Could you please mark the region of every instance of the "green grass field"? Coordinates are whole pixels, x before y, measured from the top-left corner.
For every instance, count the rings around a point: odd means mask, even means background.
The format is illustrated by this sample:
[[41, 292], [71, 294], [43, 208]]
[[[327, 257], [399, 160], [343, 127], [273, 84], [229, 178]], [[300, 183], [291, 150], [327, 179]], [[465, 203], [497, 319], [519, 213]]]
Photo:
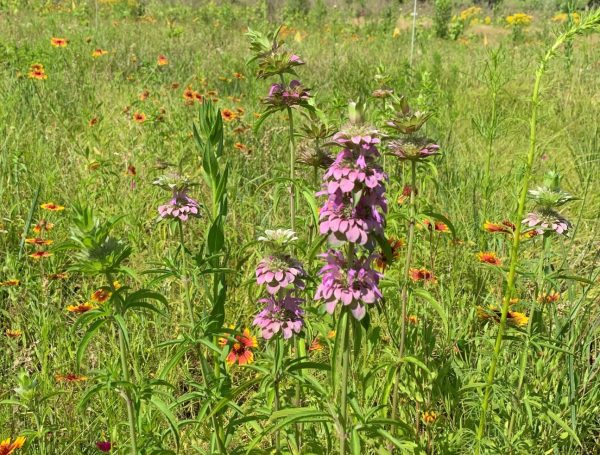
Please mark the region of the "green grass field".
[[[267, 3], [94, 1], [34, 2], [0, 0], [0, 447], [0, 454], [298, 454], [600, 454], [599, 182], [600, 168], [600, 12], [580, 7], [576, 14], [551, 3], [505, 2], [493, 9], [467, 10], [469, 3], [420, 2], [411, 57], [412, 2], [364, 6], [349, 2], [303, 8], [299, 1], [269, 12]], [[343, 148], [350, 155], [339, 165], [386, 173], [375, 186], [362, 182], [337, 191], [326, 185], [340, 180], [325, 170]], [[325, 202], [334, 195], [345, 200], [342, 219], [368, 219], [364, 242], [324, 222]], [[323, 252], [339, 254], [334, 282], [355, 297], [322, 297], [328, 283]], [[272, 289], [256, 279], [261, 263], [272, 271], [297, 267], [300, 275]], [[268, 96], [272, 84], [281, 82], [293, 93], [292, 78], [308, 87], [308, 99]], [[188, 218], [159, 210], [171, 200], [192, 210]], [[264, 231], [293, 228], [298, 239], [288, 243]], [[266, 307], [275, 322], [262, 332], [254, 318]], [[359, 212], [363, 206], [386, 217], [380, 223]], [[280, 27], [277, 48], [266, 36]], [[364, 142], [340, 143], [338, 132]], [[531, 19], [508, 19], [514, 13], [527, 13]], [[387, 213], [372, 201], [387, 199]], [[294, 55], [305, 63], [294, 67]]]

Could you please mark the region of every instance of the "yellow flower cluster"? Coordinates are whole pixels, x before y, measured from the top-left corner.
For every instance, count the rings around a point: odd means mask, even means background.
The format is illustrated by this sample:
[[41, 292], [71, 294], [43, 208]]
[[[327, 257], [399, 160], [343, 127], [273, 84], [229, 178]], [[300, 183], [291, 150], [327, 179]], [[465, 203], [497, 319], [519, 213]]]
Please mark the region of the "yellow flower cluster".
[[460, 12], [460, 18], [462, 21], [467, 22], [474, 18], [475, 18], [481, 15], [482, 9], [479, 7], [472, 6]]
[[[569, 19], [569, 13], [559, 12], [552, 19], [553, 22], [562, 24], [567, 22]], [[580, 20], [580, 16], [578, 12], [574, 12], [570, 14], [572, 20], [574, 24], [579, 24]]]
[[525, 27], [531, 24], [534, 17], [525, 13], [516, 13], [511, 15], [506, 18], [507, 23], [511, 26], [516, 27]]

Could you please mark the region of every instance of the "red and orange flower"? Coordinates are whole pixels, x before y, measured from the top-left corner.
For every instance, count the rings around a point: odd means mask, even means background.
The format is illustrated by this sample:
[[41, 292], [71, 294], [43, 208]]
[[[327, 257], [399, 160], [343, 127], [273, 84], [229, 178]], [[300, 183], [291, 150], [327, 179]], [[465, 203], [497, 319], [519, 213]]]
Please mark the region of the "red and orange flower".
[[162, 54], [158, 56], [157, 61], [157, 65], [160, 66], [165, 66], [169, 64], [169, 62], [168, 58], [164, 55], [162, 55]]
[[47, 251], [37, 251], [33, 253], [28, 256], [32, 258], [35, 260], [41, 260], [42, 258], [46, 258], [52, 256], [52, 253], [51, 253]]
[[437, 221], [432, 223], [430, 220], [426, 219], [423, 221], [423, 225], [429, 230], [443, 233], [447, 233], [449, 232], [449, 228], [445, 223]]
[[399, 258], [401, 249], [405, 244], [403, 240], [398, 239], [391, 237], [387, 239], [389, 245], [391, 249], [392, 254], [390, 260], [382, 253], [375, 257], [375, 265], [380, 271], [385, 271], [388, 266], [392, 263], [396, 262]]
[[25, 238], [25, 243], [29, 244], [38, 245], [49, 245], [53, 243], [53, 240], [48, 239], [36, 238], [27, 238], [26, 240]]
[[496, 266], [498, 266], [502, 265], [502, 263], [501, 259], [497, 257], [496, 253], [492, 252], [479, 252], [478, 254], [477, 252], [477, 257], [480, 262]]
[[417, 282], [421, 281], [426, 282], [436, 283], [437, 279], [432, 272], [425, 268], [411, 268], [409, 271], [409, 276], [412, 281]]
[[133, 119], [136, 123], [140, 124], [144, 123], [147, 119], [146, 115], [142, 112], [135, 112], [133, 115]]
[[516, 230], [516, 226], [508, 220], [505, 220], [500, 223], [495, 223], [488, 221], [485, 222], [483, 227], [486, 232], [493, 233], [504, 233], [511, 234]]
[[230, 122], [236, 119], [237, 117], [237, 113], [227, 108], [224, 108], [221, 112], [222, 119], [226, 122]]
[[54, 228], [54, 224], [42, 219], [33, 227], [33, 231], [38, 234], [44, 231], [49, 231], [53, 229]]
[[83, 375], [79, 375], [74, 373], [68, 373], [64, 374], [59, 374], [55, 375], [55, 380], [58, 382], [63, 382], [76, 383], [83, 382], [89, 379], [88, 378], [88, 377]]
[[15, 439], [12, 443], [10, 437], [0, 442], [0, 455], [11, 455], [18, 449], [22, 448], [25, 442], [25, 437], [21, 436]]
[[10, 338], [20, 338], [22, 335], [22, 331], [18, 329], [7, 329], [5, 332], [6, 336]]
[[53, 202], [50, 202], [42, 204], [41, 203], [40, 207], [45, 210], [54, 211], [61, 211], [65, 209], [65, 207], [54, 203]]
[[0, 286], [5, 287], [15, 287], [20, 285], [20, 280], [16, 279], [10, 279], [2, 282], [0, 282]]
[[52, 37], [51, 40], [51, 45], [54, 47], [60, 47], [62, 48], [67, 47], [68, 43], [68, 40], [64, 38]]
[[78, 314], [82, 314], [92, 310], [96, 308], [95, 306], [90, 303], [86, 302], [75, 305], [71, 305], [67, 306], [67, 311], [71, 313]]
[[110, 299], [113, 293], [105, 289], [97, 289], [92, 295], [90, 299], [94, 302], [99, 303], [104, 303]]
[[41, 80], [45, 80], [48, 77], [46, 73], [43, 65], [38, 63], [39, 64], [32, 64], [28, 73], [28, 77], [31, 79]]
[[93, 50], [91, 55], [92, 55], [93, 58], [98, 58], [108, 54], [108, 51], [100, 48], [97, 48]]
[[246, 365], [252, 363], [254, 360], [252, 349], [258, 347], [258, 343], [256, 337], [251, 334], [249, 329], [247, 327], [241, 335], [235, 335], [235, 341], [230, 343], [230, 351], [226, 359], [227, 365], [232, 365], [236, 363], [239, 365]]

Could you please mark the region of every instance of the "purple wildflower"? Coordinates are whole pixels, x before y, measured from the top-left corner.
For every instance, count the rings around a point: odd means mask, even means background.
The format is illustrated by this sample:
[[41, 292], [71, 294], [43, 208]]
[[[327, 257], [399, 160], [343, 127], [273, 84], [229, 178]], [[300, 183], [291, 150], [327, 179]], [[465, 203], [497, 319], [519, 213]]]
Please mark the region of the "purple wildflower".
[[253, 324], [261, 328], [262, 337], [269, 340], [281, 330], [284, 339], [288, 339], [292, 337], [294, 333], [299, 334], [303, 325], [303, 311], [299, 306], [303, 301], [303, 299], [291, 296], [289, 293], [278, 299], [274, 296], [269, 296], [268, 298], [260, 299], [259, 302], [264, 303], [265, 307], [255, 318]]
[[365, 259], [354, 259], [353, 263], [349, 263], [341, 251], [331, 250], [322, 256], [328, 263], [321, 269], [322, 281], [315, 294], [315, 299], [324, 301], [328, 313], [332, 314], [339, 303], [348, 306], [355, 318], [360, 320], [366, 315], [366, 305], [374, 304], [383, 297], [378, 287], [381, 274], [371, 268], [372, 257], [370, 256]]
[[528, 214], [522, 222], [530, 227], [538, 226], [546, 230], [550, 230], [554, 231], [558, 234], [562, 234], [566, 235], [571, 226], [569, 221], [556, 211], [548, 209], [528, 213]]
[[195, 200], [188, 196], [187, 192], [184, 188], [183, 190], [174, 191], [172, 199], [166, 204], [158, 207], [158, 211], [161, 218], [166, 219], [177, 219], [186, 222], [190, 216], [195, 217], [200, 217], [199, 209], [199, 205]]
[[308, 89], [304, 88], [299, 80], [292, 80], [287, 86], [277, 83], [271, 85], [268, 96], [264, 99], [264, 103], [274, 107], [288, 107], [305, 104], [310, 97]]
[[258, 265], [256, 269], [256, 277], [258, 285], [265, 285], [269, 294], [274, 295], [280, 291], [292, 287], [300, 289], [304, 289], [305, 285], [302, 279], [306, 274], [300, 262], [286, 255], [277, 255], [275, 256], [270, 256], [262, 260]]
[[104, 452], [110, 452], [112, 445], [110, 441], [99, 441], [95, 444], [99, 451]]
[[410, 141], [406, 141], [408, 142], [398, 140], [390, 142], [388, 146], [392, 153], [401, 160], [420, 160], [439, 154], [439, 146], [426, 140]]

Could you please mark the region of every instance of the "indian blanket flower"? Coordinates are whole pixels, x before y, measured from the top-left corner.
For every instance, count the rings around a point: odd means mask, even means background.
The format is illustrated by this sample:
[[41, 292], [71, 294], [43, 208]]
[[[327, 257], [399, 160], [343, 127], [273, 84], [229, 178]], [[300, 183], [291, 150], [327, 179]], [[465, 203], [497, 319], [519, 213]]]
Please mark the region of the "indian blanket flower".
[[222, 119], [226, 122], [230, 122], [236, 119], [237, 119], [237, 113], [227, 108], [226, 108], [221, 111], [221, 113]]
[[88, 380], [88, 377], [86, 376], [73, 373], [68, 373], [64, 374], [59, 374], [55, 375], [55, 379], [57, 382], [61, 382], [76, 383], [83, 382]]
[[432, 222], [426, 218], [423, 222], [423, 224], [428, 230], [433, 231], [444, 233], [446, 233], [450, 232], [449, 226], [444, 223], [438, 221]]
[[18, 329], [6, 329], [5, 334], [7, 337], [12, 338], [18, 338], [22, 336], [22, 331]]
[[142, 112], [135, 112], [132, 117], [135, 123], [141, 124], [144, 123], [147, 119], [146, 115]]
[[54, 47], [67, 47], [68, 44], [68, 40], [64, 38], [52, 37], [51, 40], [51, 45]]
[[255, 318], [253, 324], [257, 326], [261, 329], [261, 335], [264, 339], [268, 340], [281, 331], [284, 339], [288, 339], [292, 337], [294, 333], [299, 334], [303, 326], [303, 311], [299, 306], [304, 300], [293, 296], [289, 294], [285, 294], [282, 299], [272, 295], [258, 301], [266, 306]]
[[169, 62], [168, 58], [164, 55], [159, 55], [157, 59], [157, 65], [160, 66], [165, 66], [169, 64]]
[[91, 55], [92, 55], [93, 58], [98, 58], [108, 54], [108, 51], [104, 50], [100, 48], [97, 48], [93, 50]]
[[387, 258], [385, 254], [381, 252], [375, 256], [374, 261], [375, 266], [378, 270], [385, 271], [388, 266], [392, 263], [396, 262], [400, 257], [400, 252], [401, 248], [405, 245], [405, 241], [391, 237], [387, 239], [391, 252], [391, 257]]
[[300, 289], [304, 289], [305, 285], [303, 279], [306, 275], [301, 263], [290, 256], [281, 254], [267, 257], [260, 262], [256, 269], [256, 274], [257, 284], [261, 285], [265, 285], [269, 294], [273, 295], [277, 294], [280, 290], [288, 289], [292, 287]]
[[33, 231], [37, 234], [38, 234], [44, 231], [49, 231], [53, 229], [54, 228], [54, 224], [42, 219], [33, 227]]
[[52, 202], [48, 202], [48, 203], [41, 204], [40, 207], [45, 210], [54, 211], [62, 211], [66, 208], [63, 206], [59, 205]]
[[53, 240], [48, 239], [36, 238], [27, 238], [26, 240], [25, 238], [25, 243], [29, 244], [38, 245], [49, 245], [53, 243]]
[[387, 145], [391, 153], [402, 161], [409, 160], [422, 160], [435, 155], [439, 154], [439, 146], [430, 142], [428, 139], [413, 139], [411, 140], [396, 140], [392, 141]]
[[542, 303], [552, 303], [557, 302], [560, 298], [561, 294], [553, 290], [549, 293], [543, 293], [543, 294], [539, 296], [538, 301]]
[[409, 268], [409, 275], [410, 279], [414, 282], [429, 282], [433, 283], [437, 282], [437, 279], [433, 273], [433, 272], [425, 268]]
[[68, 312], [76, 314], [82, 314], [92, 310], [96, 308], [93, 304], [85, 302], [86, 303], [82, 303], [75, 305], [70, 305], [66, 308]]
[[26, 440], [24, 436], [21, 436], [16, 438], [12, 443], [11, 438], [7, 438], [0, 442], [0, 455], [10, 455], [14, 454], [16, 450], [22, 448]]
[[522, 223], [530, 227], [540, 228], [544, 231], [555, 231], [557, 234], [566, 235], [571, 226], [570, 222], [559, 213], [551, 209], [542, 209], [537, 211], [531, 212], [526, 216]]
[[98, 289], [92, 294], [91, 298], [92, 302], [103, 303], [110, 299], [113, 293], [105, 289]]
[[36, 63], [37, 64], [32, 64], [28, 73], [28, 76], [30, 79], [43, 80], [47, 79], [47, 74], [46, 74], [44, 66], [42, 64]]
[[516, 230], [516, 226], [508, 220], [505, 220], [500, 223], [495, 223], [488, 221], [484, 222], [483, 228], [486, 232], [493, 233], [503, 233], [512, 234]]
[[350, 263], [340, 250], [331, 250], [321, 256], [327, 261], [319, 273], [323, 278], [316, 291], [315, 300], [322, 300], [328, 313], [333, 314], [338, 303], [348, 307], [356, 319], [360, 320], [366, 315], [366, 306], [377, 303], [383, 296], [378, 287], [381, 274], [370, 267], [372, 256], [362, 259], [356, 258]]
[[251, 334], [250, 330], [246, 328], [241, 335], [235, 335], [235, 341], [231, 342], [230, 351], [226, 359], [227, 365], [232, 365], [236, 363], [239, 365], [246, 365], [252, 363], [254, 360], [252, 349], [258, 347], [258, 343], [256, 337]]
[[438, 414], [436, 412], [432, 411], [426, 411], [423, 415], [423, 420], [425, 424], [432, 424], [437, 420], [438, 416]]
[[5, 287], [15, 287], [20, 285], [20, 280], [16, 279], [11, 279], [4, 281], [0, 282], [0, 286]]
[[42, 258], [46, 258], [52, 256], [52, 253], [45, 251], [37, 251], [33, 253], [28, 256], [32, 258], [35, 260], [41, 260]]
[[[528, 324], [529, 318], [523, 313], [509, 310], [507, 313], [507, 320], [509, 323], [518, 327], [522, 327]], [[492, 307], [487, 309], [477, 306], [477, 314], [480, 319], [491, 319], [495, 321], [495, 322], [499, 322], [501, 317], [501, 311]]]
[[501, 259], [497, 257], [496, 253], [492, 252], [478, 252], [477, 257], [480, 262], [496, 266], [500, 266], [502, 263]]

